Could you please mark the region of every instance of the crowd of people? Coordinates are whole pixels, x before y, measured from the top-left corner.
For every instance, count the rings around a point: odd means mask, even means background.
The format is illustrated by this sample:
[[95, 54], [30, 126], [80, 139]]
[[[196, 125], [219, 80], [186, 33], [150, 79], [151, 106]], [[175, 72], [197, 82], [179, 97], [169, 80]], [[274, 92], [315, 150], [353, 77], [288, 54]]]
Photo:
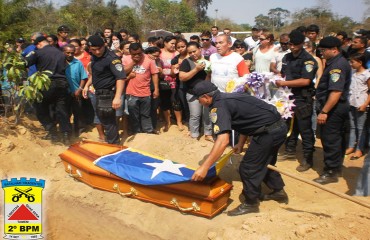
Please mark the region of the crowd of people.
[[[182, 37], [180, 32], [162, 37], [149, 37], [144, 49], [140, 36], [123, 29], [117, 32], [109, 28], [88, 37], [70, 37], [69, 27], [63, 25], [58, 28], [56, 35], [39, 33], [31, 34], [31, 44], [27, 46], [24, 38], [17, 39], [13, 48], [9, 46], [8, 51], [17, 51], [25, 58], [29, 77], [36, 71], [50, 70], [51, 87], [43, 92], [43, 101], [35, 104], [36, 115], [48, 133], [44, 138], [69, 144], [72, 133], [77, 137], [88, 126], [94, 123], [97, 128], [99, 141], [119, 144], [121, 139], [136, 133], [165, 134], [172, 125], [173, 118], [179, 132], [185, 130], [184, 124], [188, 125], [190, 139], [198, 139], [204, 134], [204, 139], [214, 143], [211, 154], [193, 176], [194, 181], [202, 180], [212, 164], [229, 144], [232, 130], [238, 131], [239, 139], [234, 146], [236, 153], [241, 152], [248, 136], [252, 136], [249, 142], [249, 147], [240, 166], [245, 202], [228, 214], [233, 216], [258, 211], [259, 201], [268, 200], [288, 202], [288, 197], [283, 188], [284, 184], [279, 174], [267, 169], [268, 164], [274, 165], [277, 160], [296, 159], [296, 147], [300, 136], [302, 140], [303, 157], [295, 170], [302, 172], [314, 167], [315, 136], [320, 136], [323, 147], [325, 166], [321, 175], [315, 181], [322, 184], [337, 182], [341, 172], [344, 156], [351, 154], [350, 159], [356, 160], [363, 156], [368, 146], [368, 107], [370, 103], [370, 74], [367, 69], [370, 65], [370, 31], [358, 30], [351, 39], [343, 30], [321, 38], [318, 25], [302, 26], [288, 33], [283, 33], [277, 38], [266, 29], [253, 28], [250, 36], [243, 39], [235, 39], [227, 27], [221, 33], [217, 26], [190, 37], [189, 41]], [[294, 116], [286, 122], [282, 122], [275, 108], [245, 94], [226, 93], [226, 87], [229, 80], [244, 76], [252, 72], [265, 73], [271, 72], [285, 79], [276, 81], [277, 87], [291, 87], [295, 103]], [[270, 187], [272, 192], [266, 195], [261, 194], [262, 180]], [[2, 81], [3, 94], [11, 86]], [[284, 153], [278, 156], [278, 149], [285, 143]], [[284, 142], [289, 126], [292, 131]], [[73, 128], [70, 122], [73, 114]], [[60, 133], [56, 130], [59, 123]]]

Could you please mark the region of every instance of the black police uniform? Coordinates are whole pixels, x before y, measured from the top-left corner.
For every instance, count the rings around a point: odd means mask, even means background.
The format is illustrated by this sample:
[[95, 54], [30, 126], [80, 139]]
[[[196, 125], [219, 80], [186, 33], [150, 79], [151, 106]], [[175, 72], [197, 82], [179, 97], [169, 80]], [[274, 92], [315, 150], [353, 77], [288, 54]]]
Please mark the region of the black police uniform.
[[268, 169], [267, 164], [276, 164], [278, 150], [285, 140], [287, 132], [287, 127], [281, 118], [275, 107], [261, 100], [243, 93], [221, 93], [217, 91], [213, 97], [213, 101], [210, 106], [210, 118], [214, 125], [214, 133], [217, 135], [226, 132], [231, 132], [232, 129], [244, 135], [253, 136], [251, 142], [241, 163], [239, 170], [243, 185], [243, 193], [248, 204], [256, 204], [261, 194], [261, 184], [263, 180], [269, 188], [279, 191], [283, 189], [284, 183], [279, 173]]
[[61, 131], [65, 134], [69, 134], [71, 131], [71, 125], [69, 119], [68, 108], [67, 104], [68, 100], [68, 82], [65, 75], [66, 64], [65, 55], [58, 49], [49, 45], [47, 45], [42, 48], [28, 54], [25, 58], [27, 66], [30, 66], [36, 64], [37, 71], [43, 71], [48, 70], [52, 72], [49, 76], [51, 80], [51, 84], [49, 89], [42, 92], [43, 98], [41, 103], [35, 103], [36, 114], [38, 119], [46, 130], [55, 135], [56, 127], [54, 121], [50, 116], [50, 104], [54, 104], [56, 117], [60, 125]]
[[295, 153], [299, 133], [301, 134], [304, 157], [304, 161], [307, 161], [308, 164], [312, 165], [312, 156], [314, 149], [315, 138], [312, 126], [312, 122], [311, 118], [313, 113], [313, 107], [314, 85], [313, 80], [317, 71], [318, 67], [316, 60], [306, 51], [303, 48], [296, 58], [291, 52], [285, 55], [282, 61], [282, 75], [286, 77], [286, 81], [303, 78], [311, 81], [309, 85], [304, 87], [292, 87], [293, 99], [295, 99], [294, 105], [297, 105], [293, 108], [294, 112], [293, 129], [291, 134], [287, 139], [286, 144], [286, 153]]
[[346, 148], [344, 138], [345, 133], [344, 129], [345, 121], [348, 117], [349, 109], [348, 96], [351, 79], [351, 68], [347, 60], [340, 54], [326, 61], [326, 66], [318, 86], [316, 95], [318, 112], [319, 114], [326, 102], [331, 91], [335, 90], [343, 92], [340, 99], [336, 105], [331, 110], [328, 114], [326, 124], [322, 125], [317, 125], [321, 127], [321, 137], [324, 153], [325, 172], [330, 170], [339, 171], [341, 169]]
[[106, 134], [106, 139], [108, 143], [119, 144], [119, 138], [118, 127], [116, 122], [116, 118], [115, 111], [112, 107], [112, 102], [114, 98], [115, 94], [115, 88], [117, 79], [125, 79], [126, 77], [121, 60], [115, 53], [111, 51], [106, 48], [104, 54], [100, 57], [93, 56], [91, 61], [92, 77], [92, 83], [94, 87], [97, 101], [96, 111], [97, 115], [103, 126]]

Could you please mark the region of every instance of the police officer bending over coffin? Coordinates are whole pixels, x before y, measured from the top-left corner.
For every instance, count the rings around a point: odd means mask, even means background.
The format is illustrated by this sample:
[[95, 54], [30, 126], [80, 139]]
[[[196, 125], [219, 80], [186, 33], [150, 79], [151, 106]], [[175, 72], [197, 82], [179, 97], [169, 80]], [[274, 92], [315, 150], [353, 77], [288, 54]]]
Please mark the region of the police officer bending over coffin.
[[48, 70], [52, 72], [49, 76], [51, 83], [49, 89], [42, 92], [43, 98], [40, 103], [35, 103], [36, 115], [38, 119], [48, 133], [44, 138], [54, 142], [59, 140], [58, 137], [55, 122], [50, 116], [50, 106], [52, 103], [55, 107], [55, 115], [60, 125], [60, 129], [63, 134], [62, 140], [64, 144], [69, 145], [71, 128], [67, 107], [68, 89], [68, 83], [65, 74], [66, 62], [64, 54], [56, 48], [50, 45], [44, 35], [36, 38], [33, 44], [37, 47], [37, 50], [29, 53], [25, 58], [27, 67], [36, 64], [37, 71], [43, 71]]
[[[96, 99], [97, 103], [96, 110], [97, 115], [103, 126], [106, 134], [106, 140], [108, 143], [119, 144], [119, 139], [118, 126], [117, 126], [115, 110], [121, 107], [122, 104], [121, 97], [123, 90], [126, 77], [120, 58], [111, 51], [105, 46], [104, 41], [100, 36], [94, 35], [89, 37], [87, 43], [89, 47], [89, 50], [93, 55], [91, 63], [92, 75], [92, 83], [95, 89]], [[86, 90], [89, 86], [85, 86]]]
[[[209, 81], [202, 81], [193, 88], [194, 95], [198, 97], [201, 104], [210, 108], [210, 118], [214, 125], [214, 132], [217, 137], [213, 147], [209, 155], [204, 162], [195, 172], [192, 177], [192, 181], [199, 181], [203, 180], [212, 164], [221, 156], [228, 145], [232, 129], [240, 133], [239, 141], [234, 150], [236, 153], [240, 153], [248, 136], [252, 136], [251, 142], [240, 164], [239, 172], [243, 183], [243, 193], [246, 201], [234, 209], [228, 212], [228, 216], [233, 216], [255, 212], [259, 212], [259, 200], [273, 200], [284, 203], [288, 203], [288, 197], [283, 189], [285, 185], [279, 173], [268, 169], [267, 164], [276, 164], [278, 149], [284, 142], [287, 132], [287, 126], [282, 120], [280, 115], [275, 107], [261, 100], [243, 93], [222, 93], [218, 91], [216, 86]], [[267, 186], [273, 190], [271, 193], [263, 196], [261, 193], [261, 182], [265, 182]]]
[[316, 60], [303, 48], [305, 37], [300, 31], [292, 31], [289, 35], [290, 40], [289, 45], [291, 52], [285, 55], [282, 61], [282, 76], [285, 76], [286, 81], [279, 80], [275, 82], [278, 87], [285, 86], [291, 88], [292, 90], [295, 107], [294, 108], [294, 117], [289, 122], [293, 120], [293, 129], [285, 144], [285, 153], [281, 159], [296, 158], [295, 152], [299, 133], [302, 137], [303, 155], [303, 159], [297, 169], [300, 172], [307, 170], [313, 166], [313, 155], [315, 139], [312, 127], [312, 122], [311, 118], [313, 113], [313, 107], [314, 85], [313, 81], [318, 67]]

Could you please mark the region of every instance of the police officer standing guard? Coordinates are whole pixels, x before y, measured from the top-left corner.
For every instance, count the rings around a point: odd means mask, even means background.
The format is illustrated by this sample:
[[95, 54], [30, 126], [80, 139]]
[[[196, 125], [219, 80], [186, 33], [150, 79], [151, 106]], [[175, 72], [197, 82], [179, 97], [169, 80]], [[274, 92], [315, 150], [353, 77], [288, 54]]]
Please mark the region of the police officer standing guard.
[[296, 169], [301, 172], [307, 170], [313, 166], [313, 155], [315, 139], [312, 127], [312, 122], [311, 118], [313, 113], [313, 108], [314, 84], [313, 82], [318, 66], [316, 61], [303, 47], [305, 36], [299, 31], [294, 30], [289, 35], [290, 40], [289, 45], [291, 52], [285, 55], [282, 61], [282, 67], [281, 74], [285, 77], [286, 81], [279, 80], [275, 82], [278, 87], [285, 86], [291, 88], [292, 90], [295, 107], [294, 108], [294, 117], [287, 122], [293, 121], [293, 129], [291, 134], [287, 139], [285, 145], [285, 153], [282, 157], [282, 159], [295, 158], [298, 135], [301, 133], [303, 150], [303, 159], [300, 164]]
[[51, 71], [51, 74], [48, 74], [51, 81], [49, 89], [42, 92], [43, 98], [40, 103], [35, 102], [36, 115], [38, 119], [48, 133], [44, 138], [54, 142], [59, 140], [55, 122], [50, 116], [50, 106], [52, 103], [55, 107], [55, 115], [60, 125], [60, 129], [63, 134], [62, 139], [64, 144], [69, 145], [71, 129], [67, 107], [68, 89], [68, 84], [65, 73], [66, 65], [65, 56], [61, 51], [54, 47], [52, 47], [44, 36], [40, 36], [35, 39], [33, 43], [38, 49], [29, 53], [25, 58], [27, 67], [35, 64], [38, 71]]
[[321, 184], [325, 184], [339, 181], [338, 177], [341, 172], [341, 168], [343, 163], [345, 151], [344, 130], [345, 121], [348, 116], [349, 110], [348, 96], [351, 79], [351, 68], [347, 60], [342, 56], [340, 48], [341, 44], [340, 40], [335, 37], [325, 37], [319, 42], [318, 49], [321, 51], [323, 58], [327, 60], [325, 69], [319, 83], [316, 96], [318, 112], [317, 122], [321, 127], [321, 137], [324, 153], [324, 161], [325, 165], [323, 174], [318, 178], [313, 180]]
[[[283, 189], [285, 185], [279, 173], [268, 169], [267, 164], [276, 164], [278, 149], [284, 142], [287, 132], [287, 127], [277, 110], [274, 106], [247, 94], [239, 93], [221, 93], [214, 84], [209, 81], [201, 81], [194, 86], [193, 92], [201, 104], [210, 108], [210, 118], [214, 125], [214, 132], [217, 137], [211, 152], [203, 163], [195, 172], [192, 177], [192, 181], [199, 181], [203, 180], [212, 164], [222, 155], [229, 143], [231, 129], [233, 129], [240, 133], [239, 141], [235, 148], [236, 153], [240, 153], [248, 136], [253, 136], [250, 144], [240, 164], [239, 172], [243, 183], [243, 193], [245, 197], [245, 202], [241, 204], [236, 208], [228, 212], [228, 216], [233, 216], [255, 212], [259, 212], [259, 200], [273, 200], [284, 203], [288, 203], [288, 197]], [[261, 184], [263, 180], [273, 192], [264, 196], [261, 193]]]
[[[122, 94], [126, 77], [120, 58], [111, 51], [107, 49], [102, 38], [98, 35], [89, 36], [87, 43], [89, 47], [89, 50], [93, 55], [91, 63], [92, 75], [92, 83], [95, 89], [96, 99], [97, 103], [96, 108], [96, 113], [104, 128], [106, 135], [106, 140], [108, 143], [119, 144], [119, 139], [118, 126], [117, 126], [115, 110], [122, 106], [121, 96]], [[84, 87], [86, 89], [90, 86]]]

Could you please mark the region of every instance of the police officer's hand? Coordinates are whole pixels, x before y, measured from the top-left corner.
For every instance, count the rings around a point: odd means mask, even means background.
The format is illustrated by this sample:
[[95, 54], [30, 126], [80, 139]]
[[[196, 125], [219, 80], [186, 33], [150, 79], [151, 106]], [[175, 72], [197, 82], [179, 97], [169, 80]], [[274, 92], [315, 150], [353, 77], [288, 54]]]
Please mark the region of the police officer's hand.
[[207, 175], [208, 169], [204, 168], [206, 167], [200, 166], [194, 173], [191, 180], [194, 181], [202, 181], [205, 177]]
[[112, 108], [115, 109], [116, 109], [120, 108], [122, 104], [121, 97], [115, 97], [113, 100], [112, 104]]
[[284, 85], [284, 81], [282, 80], [276, 80], [275, 83], [276, 86], [279, 87], [283, 87]]
[[238, 144], [234, 146], [233, 149], [234, 153], [236, 154], [240, 154], [243, 150], [243, 145]]
[[326, 124], [327, 118], [328, 117], [327, 114], [321, 113], [317, 116], [317, 123], [321, 125]]

